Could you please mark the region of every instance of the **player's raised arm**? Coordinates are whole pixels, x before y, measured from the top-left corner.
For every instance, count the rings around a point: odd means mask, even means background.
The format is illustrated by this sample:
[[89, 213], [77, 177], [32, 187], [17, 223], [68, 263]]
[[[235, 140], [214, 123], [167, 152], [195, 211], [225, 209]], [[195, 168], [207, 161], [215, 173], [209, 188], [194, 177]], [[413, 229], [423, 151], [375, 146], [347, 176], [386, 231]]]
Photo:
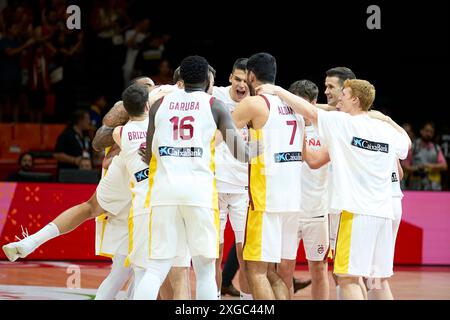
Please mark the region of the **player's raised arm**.
[[316, 126], [318, 117], [317, 107], [312, 104], [306, 100], [278, 86], [270, 84], [264, 84], [257, 88], [256, 89], [257, 93], [261, 94], [265, 93], [279, 96], [282, 100], [296, 112], [309, 120]]

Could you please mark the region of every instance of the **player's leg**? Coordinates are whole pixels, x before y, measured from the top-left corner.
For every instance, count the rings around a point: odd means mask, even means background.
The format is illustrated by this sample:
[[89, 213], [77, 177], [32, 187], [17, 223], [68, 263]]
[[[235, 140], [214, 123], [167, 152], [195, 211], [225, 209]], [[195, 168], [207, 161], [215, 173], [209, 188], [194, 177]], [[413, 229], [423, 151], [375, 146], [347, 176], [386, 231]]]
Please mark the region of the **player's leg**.
[[[268, 268], [268, 272], [267, 276], [273, 291], [276, 300], [289, 300], [290, 298], [290, 293], [288, 287], [277, 271], [275, 263], [271, 263]], [[292, 271], [292, 275], [291, 278], [292, 280], [293, 273]]]
[[173, 300], [191, 300], [190, 284], [189, 271], [190, 271], [188, 267], [176, 267], [174, 265], [169, 273], [169, 277], [170, 282], [173, 292]]
[[[330, 252], [330, 258], [334, 260], [335, 259], [336, 241], [339, 226], [340, 214], [331, 214], [331, 212], [328, 216], [329, 224], [329, 230]], [[338, 284], [337, 277], [333, 272], [332, 274], [333, 282], [334, 282], [336, 289], [336, 299], [339, 300], [341, 295], [340, 288]]]
[[400, 221], [400, 216], [399, 219], [394, 220], [384, 219], [377, 235], [377, 239], [373, 265], [378, 266], [372, 271], [373, 276], [367, 280], [368, 296], [369, 300], [393, 300], [394, 298], [388, 280], [393, 273], [393, 262], [395, 242], [396, 234]]
[[254, 299], [258, 300], [263, 299], [277, 299], [272, 286], [273, 283], [277, 290], [281, 288], [280, 293], [276, 294], [281, 297], [283, 292], [288, 290], [284, 283], [275, 272], [271, 271], [269, 280], [269, 263], [279, 263], [281, 259], [282, 242], [281, 231], [281, 223], [279, 214], [254, 211], [250, 209], [247, 214], [246, 235], [243, 252], [243, 256], [246, 263], [248, 279]]
[[329, 300], [328, 262], [327, 261], [329, 250], [329, 242], [328, 221], [327, 216], [315, 218], [313, 221], [303, 222], [302, 225], [302, 237], [310, 274], [311, 274], [312, 284], [311, 292], [313, 300]]
[[170, 272], [169, 270], [169, 274], [165, 279], [162, 284], [159, 291], [159, 298], [162, 300], [173, 300], [174, 293], [170, 280], [169, 276], [173, 268], [172, 267]]
[[245, 226], [247, 216], [248, 206], [248, 194], [230, 194], [230, 211], [229, 215], [231, 224], [235, 235], [236, 253], [240, 268], [239, 271], [239, 280], [240, 294], [241, 300], [252, 300], [252, 296], [250, 290], [247, 277], [247, 273], [244, 266], [243, 249]]
[[219, 251], [219, 233], [220, 229], [219, 210], [190, 206], [179, 206], [180, 213], [183, 219], [187, 242], [192, 258], [192, 263], [196, 277], [196, 300], [217, 300], [217, 286], [215, 274], [216, 261]]
[[279, 275], [284, 282], [287, 287], [289, 294], [289, 299], [292, 299], [294, 294], [293, 283], [292, 279], [295, 271], [296, 264], [296, 260], [282, 259], [281, 260], [280, 264], [277, 265], [277, 269], [276, 269]]
[[97, 291], [96, 295], [95, 300], [112, 300], [116, 297], [119, 292], [130, 278], [132, 274], [132, 268], [127, 267], [126, 268], [124, 264], [126, 259], [126, 255], [116, 254], [112, 259], [113, 263], [112, 264], [111, 271], [102, 283]]
[[[130, 223], [133, 227], [130, 230], [130, 236], [132, 240], [132, 249], [128, 259], [134, 266], [145, 270], [140, 280], [136, 286], [134, 297], [135, 300], [156, 300], [159, 291], [170, 270], [177, 255], [178, 231], [178, 227], [180, 223], [177, 216], [177, 206], [158, 206], [151, 208], [151, 212], [147, 213], [137, 213], [130, 217]], [[142, 275], [138, 273], [136, 279]]]
[[32, 235], [27, 236], [23, 239], [17, 242], [13, 242], [3, 246], [3, 250], [10, 261], [12, 262], [20, 258], [24, 258], [46, 242], [54, 238], [71, 231], [87, 220], [94, 218], [104, 213], [97, 200], [96, 193], [94, 193], [89, 200], [66, 210], [62, 213], [50, 223]]
[[268, 275], [268, 267], [269, 263], [260, 261], [252, 261], [246, 260], [245, 263], [247, 270], [248, 278], [254, 300], [275, 300], [275, 295], [272, 289], [271, 283], [269, 282]]
[[[281, 224], [281, 261], [278, 266], [277, 270], [273, 270], [269, 267], [269, 279], [277, 280], [277, 277], [283, 280], [283, 286], [280, 285], [277, 289], [273, 288], [277, 299], [289, 299], [293, 297], [293, 278], [296, 264], [296, 260], [298, 248], [298, 232], [300, 224], [298, 213], [284, 213], [279, 215], [278, 213]], [[276, 275], [272, 272], [275, 271]]]
[[360, 277], [355, 277], [339, 276], [338, 274], [337, 278], [338, 284], [339, 285], [341, 289], [341, 293], [340, 300], [364, 300], [364, 297], [361, 290], [359, 282], [360, 282]]

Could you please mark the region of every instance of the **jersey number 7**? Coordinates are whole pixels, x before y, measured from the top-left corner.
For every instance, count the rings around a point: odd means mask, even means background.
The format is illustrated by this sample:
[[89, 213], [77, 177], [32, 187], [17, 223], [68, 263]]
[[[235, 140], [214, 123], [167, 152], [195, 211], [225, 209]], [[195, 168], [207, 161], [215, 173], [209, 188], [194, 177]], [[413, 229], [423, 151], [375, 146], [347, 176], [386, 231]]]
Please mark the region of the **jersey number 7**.
[[295, 139], [295, 135], [297, 130], [297, 121], [293, 120], [289, 121], [286, 121], [287, 125], [292, 126], [293, 126], [292, 133], [290, 141], [290, 145], [293, 145]]

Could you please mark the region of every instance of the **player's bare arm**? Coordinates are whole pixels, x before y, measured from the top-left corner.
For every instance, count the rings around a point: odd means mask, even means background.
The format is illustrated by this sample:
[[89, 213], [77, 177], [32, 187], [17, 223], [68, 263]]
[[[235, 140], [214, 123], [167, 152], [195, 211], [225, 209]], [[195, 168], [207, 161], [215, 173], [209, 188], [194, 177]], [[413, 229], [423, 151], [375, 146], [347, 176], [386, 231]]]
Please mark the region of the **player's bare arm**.
[[336, 107], [326, 104], [316, 104], [315, 106], [320, 109], [324, 110], [325, 111], [335, 111], [336, 109]]
[[307, 144], [304, 144], [303, 152], [302, 157], [303, 159], [308, 165], [311, 169], [318, 169], [323, 166], [327, 164], [330, 160], [328, 149], [324, 146], [318, 150], [314, 150], [310, 148]]
[[123, 125], [128, 122], [129, 118], [129, 116], [124, 107], [122, 101], [119, 101], [114, 105], [104, 117], [103, 120], [103, 125], [109, 127], [113, 128], [120, 125]]
[[261, 128], [264, 124], [268, 117], [269, 110], [266, 106], [266, 102], [262, 97], [258, 96], [254, 96], [250, 97], [247, 97], [237, 104], [235, 109], [232, 114], [232, 118], [237, 128], [241, 129], [250, 123], [252, 128], [257, 129]]
[[155, 132], [155, 117], [158, 110], [162, 102], [162, 98], [161, 100], [156, 101], [151, 107], [149, 111], [149, 121], [147, 133], [146, 147], [145, 154], [144, 156], [141, 152], [141, 156], [143, 155], [143, 161], [148, 164], [150, 163], [150, 160], [152, 156], [152, 150], [151, 150], [154, 132]]
[[93, 149], [98, 152], [108, 147], [111, 147], [114, 143], [113, 137], [112, 136], [114, 129], [113, 127], [109, 127], [104, 125], [98, 129], [92, 142]]
[[306, 100], [278, 86], [270, 84], [265, 84], [255, 89], [258, 94], [264, 93], [276, 95], [281, 99], [297, 113], [301, 115], [306, 118], [312, 122], [314, 126], [317, 126], [318, 113], [317, 108], [312, 104]]
[[121, 100], [114, 105], [108, 113], [104, 116], [103, 121], [103, 126], [98, 129], [93, 140], [92, 145], [95, 151], [99, 152], [107, 147], [111, 147], [114, 143], [112, 136], [113, 131], [115, 127], [125, 124], [129, 119], [128, 114], [124, 108]]

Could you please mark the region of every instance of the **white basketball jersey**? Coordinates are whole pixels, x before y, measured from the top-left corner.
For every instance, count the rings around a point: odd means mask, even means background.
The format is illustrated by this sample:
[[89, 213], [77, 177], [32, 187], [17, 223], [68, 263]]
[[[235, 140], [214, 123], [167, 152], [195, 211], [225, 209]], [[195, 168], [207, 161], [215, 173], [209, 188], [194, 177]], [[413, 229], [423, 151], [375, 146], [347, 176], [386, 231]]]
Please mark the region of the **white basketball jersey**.
[[[246, 187], [248, 184], [248, 164], [243, 163], [234, 158], [225, 142], [221, 142], [216, 148], [216, 178], [220, 185], [224, 183], [242, 187]], [[230, 96], [230, 90], [231, 86], [226, 87], [213, 87], [213, 96], [223, 102], [230, 112], [234, 111], [236, 103]], [[244, 127], [241, 132], [244, 141], [248, 141], [248, 128]], [[219, 186], [219, 192], [224, 192], [223, 190], [228, 189], [228, 187], [224, 187], [221, 189]], [[240, 188], [241, 190], [245, 192], [245, 188]]]
[[145, 208], [144, 206], [148, 189], [148, 165], [141, 158], [138, 152], [140, 148], [145, 148], [148, 126], [148, 117], [144, 120], [140, 121], [130, 121], [124, 125], [121, 134], [121, 151], [119, 155], [123, 160], [126, 165], [126, 168], [130, 177], [130, 186], [132, 194], [132, 205], [133, 215], [137, 215], [145, 212]]
[[[312, 169], [306, 164], [304, 164], [302, 169], [301, 186], [301, 214], [306, 218], [312, 218], [328, 214], [328, 164], [325, 165], [318, 169]], [[320, 150], [322, 145], [321, 144], [317, 130], [312, 125], [305, 127], [306, 143], [311, 150]]]
[[250, 200], [253, 210], [259, 211], [276, 212], [300, 212], [300, 206], [301, 184], [302, 152], [304, 127], [304, 122], [302, 118], [295, 115], [290, 107], [285, 105], [279, 97], [271, 95], [261, 95], [266, 101], [267, 106], [260, 107], [268, 107], [270, 111], [268, 119], [263, 128], [258, 130], [250, 129], [250, 135], [252, 140], [258, 139], [263, 142], [264, 150], [262, 154], [251, 161], [249, 168], [249, 178]]
[[182, 90], [171, 93], [164, 98], [155, 116], [155, 132], [153, 137], [152, 156], [150, 167], [149, 191], [146, 206], [179, 205], [197, 206], [218, 209], [218, 198], [214, 173], [215, 172], [214, 147], [217, 127], [212, 114], [211, 109], [214, 98], [210, 95], [202, 91], [188, 92]]

